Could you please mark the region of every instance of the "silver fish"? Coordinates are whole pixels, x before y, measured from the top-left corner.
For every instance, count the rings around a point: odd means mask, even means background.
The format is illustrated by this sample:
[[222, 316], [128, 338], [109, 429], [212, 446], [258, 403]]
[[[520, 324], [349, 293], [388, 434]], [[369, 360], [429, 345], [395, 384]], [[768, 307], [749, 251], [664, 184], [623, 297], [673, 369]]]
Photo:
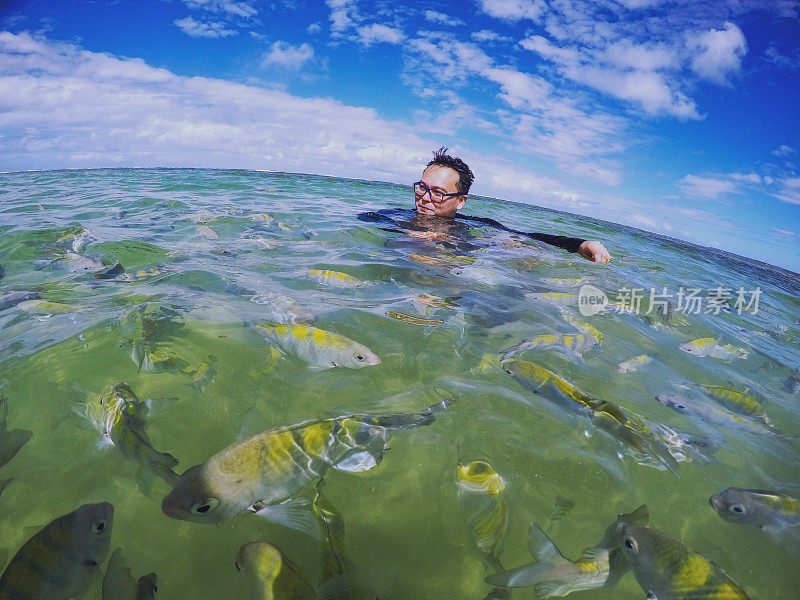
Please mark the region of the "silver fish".
[[704, 402], [693, 398], [660, 394], [655, 398], [658, 402], [679, 413], [697, 418], [712, 425], [716, 425], [760, 435], [778, 434], [776, 430], [769, 428], [761, 422], [750, 419], [732, 412], [715, 403]]
[[800, 499], [794, 498], [781, 492], [767, 490], [747, 489], [731, 487], [721, 492], [713, 495], [708, 499], [711, 505], [724, 520], [736, 523], [747, 524], [770, 530], [779, 530], [787, 528], [800, 526]]
[[54, 520], [28, 540], [16, 554], [0, 577], [0, 598], [11, 600], [68, 600], [84, 593], [101, 575], [99, 565], [105, 558], [109, 551], [114, 509], [110, 503], [86, 504], [76, 510]]

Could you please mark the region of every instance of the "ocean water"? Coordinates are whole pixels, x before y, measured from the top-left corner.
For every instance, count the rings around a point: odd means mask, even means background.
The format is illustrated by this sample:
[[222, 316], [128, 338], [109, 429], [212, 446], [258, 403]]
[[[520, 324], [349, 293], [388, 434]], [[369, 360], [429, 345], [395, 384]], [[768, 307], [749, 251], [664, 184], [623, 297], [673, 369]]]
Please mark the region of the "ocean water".
[[[447, 398], [458, 398], [428, 426], [394, 432], [381, 465], [358, 474], [329, 470], [324, 491], [346, 525], [345, 547], [361, 581], [382, 599], [482, 598], [492, 590], [482, 580], [492, 572], [480, 554], [458, 505], [458, 464], [484, 459], [503, 477], [510, 520], [500, 560], [507, 569], [528, 563], [528, 523], [552, 524], [549, 535], [569, 559], [596, 543], [616, 516], [647, 503], [652, 526], [683, 541], [726, 569], [754, 598], [800, 598], [800, 542], [797, 535], [771, 536], [759, 529], [724, 522], [708, 504], [709, 496], [730, 486], [782, 490], [800, 498], [800, 444], [772, 432], [755, 434], [674, 412], [654, 399], [657, 394], [684, 395], [710, 407], [716, 402], [700, 385], [721, 385], [759, 398], [775, 428], [790, 436], [800, 434], [800, 396], [791, 376], [800, 366], [800, 276], [764, 264], [591, 219], [479, 197], [470, 198], [464, 212], [496, 219], [517, 229], [603, 240], [615, 260], [596, 265], [557, 248], [482, 226], [469, 230], [471, 249], [441, 230], [432, 238], [356, 218], [361, 211], [413, 206], [410, 186], [293, 174], [214, 170], [118, 169], [0, 174], [0, 292], [26, 291], [65, 306], [0, 305], [0, 392], [8, 399], [8, 427], [33, 431], [32, 439], [0, 471], [0, 479], [13, 479], [0, 496], [0, 548], [9, 559], [38, 528], [85, 503], [107, 501], [116, 506], [111, 548], [121, 547], [135, 575], [157, 572], [160, 598], [248, 598], [247, 582], [233, 565], [238, 548], [248, 541], [268, 541], [278, 546], [314, 582], [320, 561], [319, 540], [247, 513], [213, 526], [170, 519], [160, 509], [168, 484], [154, 478], [146, 495], [137, 483], [137, 466], [113, 448], [99, 448], [100, 435], [75, 409], [116, 382], [126, 382], [140, 399], [154, 399], [146, 430], [155, 449], [178, 457], [179, 474], [249, 433], [347, 413], [381, 414], [416, 411]], [[677, 462], [672, 471], [632, 449], [544, 387], [536, 395], [503, 370], [499, 354], [532, 335], [580, 333], [576, 319], [594, 326], [603, 339], [579, 355], [555, 348], [531, 348], [516, 357], [545, 367], [594, 398], [614, 403], [650, 424], [711, 439], [703, 457]], [[319, 328], [346, 336], [370, 348], [382, 362], [362, 369], [312, 369], [300, 356], [274, 356], [254, 322], [288, 318], [283, 297], [295, 301]], [[576, 592], [572, 597], [590, 600], [644, 597], [631, 573], [613, 588]], [[737, 349], [719, 358], [685, 353], [677, 345], [708, 336]], [[613, 303], [603, 313], [589, 313], [576, 295], [585, 284], [604, 292]], [[310, 269], [340, 271], [366, 283], [357, 287], [336, 287], [313, 279]], [[643, 354], [652, 361], [621, 374], [619, 363]], [[575, 508], [552, 520], [557, 497], [573, 501]], [[668, 300], [671, 316], [659, 315], [656, 300]], [[519, 589], [513, 598], [535, 598], [532, 589]], [[142, 341], [158, 355], [145, 359]], [[643, 296], [638, 312], [628, 298]], [[434, 321], [426, 325], [395, 313]], [[106, 273], [118, 263], [125, 273]], [[297, 496], [311, 498], [313, 486]], [[212, 367], [204, 378], [197, 368]]]

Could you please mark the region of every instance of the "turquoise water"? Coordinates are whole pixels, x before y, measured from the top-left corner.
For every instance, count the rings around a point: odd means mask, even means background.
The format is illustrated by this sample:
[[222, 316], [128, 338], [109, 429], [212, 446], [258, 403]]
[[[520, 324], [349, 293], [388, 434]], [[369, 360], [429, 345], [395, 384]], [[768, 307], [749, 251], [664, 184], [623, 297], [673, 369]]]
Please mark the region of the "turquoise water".
[[[616, 516], [647, 503], [652, 526], [682, 540], [722, 566], [755, 598], [795, 598], [800, 587], [800, 545], [796, 536], [772, 537], [757, 529], [723, 522], [709, 505], [707, 497], [728, 487], [781, 489], [800, 497], [800, 446], [774, 434], [756, 435], [673, 412], [653, 399], [658, 394], [683, 394], [714, 404], [697, 384], [727, 386], [760, 399], [775, 427], [789, 435], [800, 434], [800, 393], [793, 393], [790, 375], [800, 367], [800, 276], [763, 264], [590, 219], [478, 197], [470, 199], [464, 212], [491, 217], [517, 228], [602, 240], [615, 259], [609, 264], [592, 264], [564, 251], [487, 228], [471, 231], [478, 250], [464, 251], [445, 236], [428, 241], [355, 219], [360, 211], [412, 206], [410, 187], [305, 175], [215, 170], [123, 169], [0, 174], [0, 291], [29, 291], [67, 307], [0, 309], [0, 391], [9, 400], [8, 426], [33, 431], [32, 439], [0, 472], [1, 479], [13, 478], [0, 497], [0, 546], [11, 557], [38, 527], [84, 503], [108, 501], [116, 507], [111, 547], [122, 547], [135, 575], [157, 571], [161, 598], [246, 598], [248, 586], [233, 564], [239, 546], [254, 540], [277, 544], [313, 581], [319, 564], [318, 540], [245, 513], [214, 527], [167, 518], [159, 507], [168, 485], [156, 478], [147, 497], [137, 486], [137, 467], [113, 448], [98, 449], [99, 434], [72, 409], [116, 382], [125, 381], [141, 399], [158, 399], [146, 427], [154, 448], [179, 458], [178, 473], [209, 458], [243, 434], [348, 412], [377, 414], [416, 411], [448, 397], [461, 396], [429, 426], [395, 432], [382, 464], [364, 473], [328, 472], [324, 492], [345, 519], [347, 550], [361, 577], [380, 598], [483, 598], [491, 589], [481, 581], [489, 572], [460, 513], [456, 477], [458, 463], [485, 459], [503, 478], [510, 519], [501, 560], [508, 569], [531, 561], [526, 544], [528, 522], [548, 523], [558, 496], [576, 504], [549, 532], [561, 551], [571, 559], [596, 542]], [[499, 366], [499, 353], [533, 335], [580, 333], [568, 319], [590, 323], [603, 339], [580, 356], [549, 348], [530, 349], [517, 356], [547, 368], [591, 396], [615, 403], [650, 423], [717, 439], [719, 446], [705, 461], [679, 461], [675, 473], [658, 468], [580, 415], [522, 386]], [[298, 356], [275, 357], [252, 324], [261, 319], [287, 319], [281, 297], [291, 298], [319, 327], [366, 345], [382, 362], [366, 368], [314, 370]], [[646, 312], [651, 288], [673, 294], [670, 320], [614, 311], [584, 316], [571, 296], [552, 302], [543, 293], [575, 294], [589, 283], [620, 303], [626, 288], [644, 289]], [[741, 349], [747, 358], [695, 356], [677, 349], [679, 344], [707, 336]], [[578, 592], [575, 598], [641, 598], [643, 593], [630, 573], [614, 589]], [[340, 271], [366, 283], [352, 289], [314, 281], [309, 269]], [[706, 301], [699, 315], [679, 311], [679, 288], [698, 288]], [[729, 313], [707, 313], [709, 291], [720, 286], [733, 290]], [[133, 348], [145, 336], [166, 360], [144, 369]], [[739, 311], [733, 307], [738, 290], [760, 290], [757, 310]], [[619, 373], [618, 364], [641, 354], [652, 359], [632, 372]], [[386, 311], [442, 322], [425, 326], [388, 317]], [[436, 308], [415, 297], [424, 293], [450, 299]], [[120, 263], [126, 273], [102, 280], [95, 276]], [[214, 369], [206, 378], [191, 374], [204, 362]], [[533, 591], [523, 588], [514, 598], [534, 598]], [[78, 249], [71, 264], [60, 257]], [[103, 263], [76, 263], [83, 256]]]

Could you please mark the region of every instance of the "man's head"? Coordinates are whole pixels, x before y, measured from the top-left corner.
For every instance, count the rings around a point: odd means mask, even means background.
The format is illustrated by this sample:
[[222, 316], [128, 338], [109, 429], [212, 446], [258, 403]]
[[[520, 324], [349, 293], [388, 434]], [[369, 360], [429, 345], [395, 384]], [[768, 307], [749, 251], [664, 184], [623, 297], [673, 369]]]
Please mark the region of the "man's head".
[[419, 215], [434, 215], [446, 218], [453, 218], [458, 210], [462, 208], [466, 201], [469, 189], [474, 179], [474, 175], [469, 168], [461, 159], [447, 155], [447, 148], [443, 147], [434, 152], [434, 158], [428, 163], [420, 181], [414, 187], [416, 209]]

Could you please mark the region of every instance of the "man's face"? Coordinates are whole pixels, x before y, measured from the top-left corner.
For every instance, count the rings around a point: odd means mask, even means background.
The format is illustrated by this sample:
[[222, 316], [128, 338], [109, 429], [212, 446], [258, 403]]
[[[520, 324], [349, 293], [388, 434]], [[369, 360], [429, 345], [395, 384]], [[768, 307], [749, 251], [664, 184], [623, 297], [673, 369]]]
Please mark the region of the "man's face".
[[[431, 201], [430, 193], [421, 194], [415, 193], [415, 204], [418, 215], [434, 215], [446, 218], [453, 218], [457, 211], [462, 208], [466, 201], [466, 195], [448, 197], [444, 202], [438, 204]], [[438, 190], [445, 193], [454, 193], [458, 191], [457, 186], [459, 176], [457, 172], [450, 168], [431, 164], [424, 172], [420, 180], [424, 185], [433, 190]]]

